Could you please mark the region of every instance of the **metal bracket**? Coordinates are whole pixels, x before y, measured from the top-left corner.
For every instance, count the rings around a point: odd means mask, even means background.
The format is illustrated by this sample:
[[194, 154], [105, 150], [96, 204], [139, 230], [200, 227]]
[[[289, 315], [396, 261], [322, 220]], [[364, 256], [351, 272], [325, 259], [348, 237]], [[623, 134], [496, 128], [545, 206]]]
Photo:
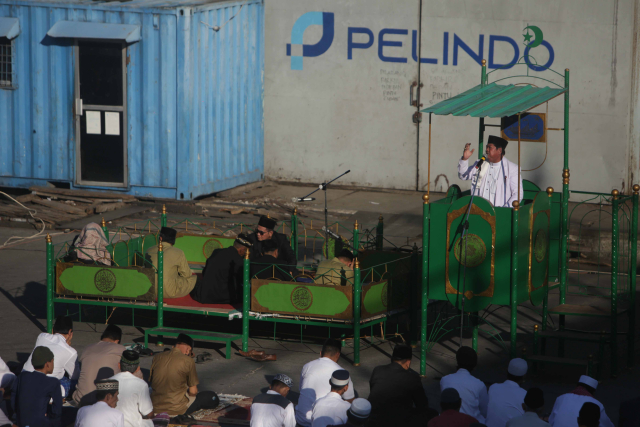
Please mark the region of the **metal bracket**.
[[417, 96], [415, 100], [414, 98], [414, 88], [418, 86], [417, 82], [415, 80], [410, 86], [410, 105], [413, 106], [417, 106]]
[[75, 101], [75, 115], [78, 116], [82, 116], [83, 114], [83, 103], [82, 99], [78, 98], [76, 98]]
[[422, 121], [422, 113], [418, 112], [415, 112], [412, 117], [413, 123], [421, 123]]

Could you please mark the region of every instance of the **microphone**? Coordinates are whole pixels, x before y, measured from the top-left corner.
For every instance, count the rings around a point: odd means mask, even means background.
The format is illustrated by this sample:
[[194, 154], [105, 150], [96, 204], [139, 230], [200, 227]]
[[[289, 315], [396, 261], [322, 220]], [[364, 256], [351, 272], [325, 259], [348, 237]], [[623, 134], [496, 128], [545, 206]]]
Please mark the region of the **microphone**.
[[293, 197], [292, 200], [293, 203], [297, 202], [312, 201], [316, 200], [316, 198], [310, 197], [303, 198]]
[[483, 155], [478, 162], [475, 167], [477, 169], [479, 169], [485, 161], [486, 159], [487, 158]]
[[341, 237], [336, 233], [329, 229], [327, 229], [324, 225], [322, 228], [322, 231], [327, 233], [328, 235], [337, 240], [341, 240]]

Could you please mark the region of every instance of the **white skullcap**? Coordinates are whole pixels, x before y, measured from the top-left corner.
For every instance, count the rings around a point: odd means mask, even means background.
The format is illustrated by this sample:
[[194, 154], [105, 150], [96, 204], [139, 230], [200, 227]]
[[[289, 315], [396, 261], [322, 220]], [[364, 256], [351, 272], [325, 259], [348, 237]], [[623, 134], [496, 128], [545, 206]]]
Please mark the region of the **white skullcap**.
[[348, 371], [341, 369], [333, 372], [330, 382], [333, 385], [338, 387], [347, 385], [349, 382], [349, 375]]
[[594, 389], [596, 389], [598, 385], [598, 381], [595, 379], [586, 375], [582, 375], [579, 380], [579, 382], [591, 387]]
[[370, 402], [366, 399], [362, 398], [356, 398], [352, 403], [349, 412], [355, 417], [364, 419], [368, 418], [371, 412], [371, 406]]
[[508, 373], [514, 376], [521, 377], [527, 374], [528, 367], [527, 362], [521, 358], [515, 358], [510, 361], [508, 368]]

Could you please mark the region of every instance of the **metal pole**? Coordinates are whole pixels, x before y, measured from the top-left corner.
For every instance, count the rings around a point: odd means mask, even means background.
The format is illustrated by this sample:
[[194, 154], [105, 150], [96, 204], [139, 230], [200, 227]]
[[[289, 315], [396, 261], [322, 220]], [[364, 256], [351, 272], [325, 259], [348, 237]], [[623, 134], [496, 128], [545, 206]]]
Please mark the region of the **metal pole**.
[[[478, 159], [481, 158], [484, 151], [483, 148], [483, 140], [485, 127], [484, 124], [484, 117], [480, 118], [479, 133]], [[482, 61], [481, 82], [481, 86], [484, 87], [486, 83], [486, 61], [484, 58]]]
[[376, 250], [381, 251], [383, 250], [384, 243], [383, 230], [383, 216], [379, 216], [379, 222], [376, 229]]
[[[410, 338], [411, 346], [414, 347], [417, 343], [417, 326], [418, 324], [417, 319], [418, 301], [416, 297], [417, 286], [420, 282], [418, 273], [419, 269], [418, 248], [414, 242], [414, 245], [411, 256], [410, 293]], [[391, 307], [386, 307], [389, 312]], [[388, 297], [386, 301], [390, 301]]]
[[[561, 211], [561, 230], [562, 234], [561, 239], [560, 270], [560, 304], [565, 304], [567, 280], [567, 262], [568, 246], [569, 224], [568, 220], [569, 210], [568, 206], [569, 198], [569, 180], [570, 176], [569, 165], [569, 91], [570, 78], [569, 69], [565, 69], [565, 87], [566, 91], [564, 95], [564, 167], [562, 175], [563, 179], [563, 185]], [[559, 329], [563, 331], [565, 323], [565, 315], [559, 315]], [[562, 357], [564, 353], [564, 340], [560, 339], [559, 355]]]
[[517, 335], [517, 309], [518, 303], [517, 294], [518, 272], [518, 231], [519, 201], [515, 200], [512, 204], [513, 205], [512, 216], [511, 245], [511, 272], [510, 295], [511, 320], [510, 335], [510, 339], [511, 343], [510, 348], [510, 358], [512, 359], [516, 357], [517, 349], [516, 345]]
[[354, 224], [353, 238], [353, 242], [354, 256], [357, 257], [357, 255], [359, 248], [359, 225], [357, 219]]
[[633, 187], [633, 204], [631, 228], [631, 251], [629, 271], [630, 281], [630, 305], [628, 314], [629, 318], [628, 339], [628, 367], [632, 367], [634, 363], [635, 345], [635, 310], [636, 288], [637, 260], [637, 246], [638, 240], [637, 236], [638, 230], [638, 202], [640, 189], [640, 185], [636, 184]]
[[249, 257], [251, 252], [247, 248], [243, 266], [243, 305], [242, 312], [243, 310], [242, 325], [242, 350], [246, 352], [248, 349], [249, 327], [249, 316], [251, 292], [250, 265]]
[[421, 351], [420, 362], [420, 375], [425, 377], [426, 373], [427, 332], [427, 314], [428, 302], [429, 272], [429, 249], [428, 251], [429, 235], [430, 210], [429, 201], [429, 194], [423, 195], [423, 218], [422, 255], [421, 299], [420, 342]]
[[108, 242], [109, 240], [109, 232], [107, 226], [106, 228], [106, 223], [104, 218], [102, 218], [101, 225], [102, 229], [107, 240]]
[[615, 189], [612, 192], [612, 226], [611, 261], [611, 375], [616, 377], [617, 373], [617, 292], [618, 270], [618, 256], [619, 234], [619, 226], [618, 215], [619, 203], [618, 201], [619, 191]]
[[297, 212], [297, 208], [298, 207], [294, 208], [293, 213], [291, 219], [291, 228], [292, 230], [291, 245], [297, 261], [298, 259], [298, 223]]
[[166, 209], [166, 205], [163, 204], [161, 216], [161, 227], [166, 227], [167, 225]]
[[54, 283], [53, 272], [54, 268], [53, 253], [53, 249], [52, 240], [49, 234], [47, 232], [46, 239], [46, 266], [47, 288], [47, 332], [52, 333], [54, 313], [54, 305], [53, 300], [54, 286], [53, 281]]
[[[157, 312], [157, 327], [162, 329], [163, 325], [163, 256], [163, 245], [161, 240], [158, 246], [158, 286], [157, 305], [158, 303]], [[158, 336], [158, 345], [161, 346], [163, 345], [162, 341], [162, 336]]]
[[360, 330], [361, 308], [361, 273], [358, 258], [355, 259], [354, 274], [354, 285], [353, 308], [354, 346], [354, 366], [360, 366]]

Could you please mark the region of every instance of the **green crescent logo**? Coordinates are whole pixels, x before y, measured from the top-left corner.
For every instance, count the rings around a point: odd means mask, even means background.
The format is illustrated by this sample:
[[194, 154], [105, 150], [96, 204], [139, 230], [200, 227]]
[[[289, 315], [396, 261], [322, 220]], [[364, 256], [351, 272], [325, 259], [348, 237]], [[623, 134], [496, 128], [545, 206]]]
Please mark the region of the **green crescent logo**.
[[[523, 29], [524, 32], [526, 29], [526, 34], [523, 34], [524, 40], [524, 45], [531, 49], [536, 47], [540, 45], [543, 41], [543, 32], [539, 27], [535, 26], [528, 26]], [[530, 29], [533, 33], [533, 36], [529, 32]], [[532, 36], [534, 40], [531, 40]]]

